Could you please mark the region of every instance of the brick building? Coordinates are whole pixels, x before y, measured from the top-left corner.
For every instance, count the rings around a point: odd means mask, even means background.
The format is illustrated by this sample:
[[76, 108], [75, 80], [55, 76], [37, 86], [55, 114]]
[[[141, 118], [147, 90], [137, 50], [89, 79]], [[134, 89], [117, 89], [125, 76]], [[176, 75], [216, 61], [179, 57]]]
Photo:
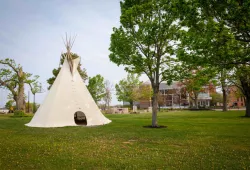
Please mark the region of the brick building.
[[239, 88], [235, 86], [229, 86], [228, 91], [228, 107], [245, 107], [245, 99], [241, 92]]
[[[160, 90], [159, 102], [160, 107], [181, 108], [192, 106], [194, 106], [194, 103], [193, 103], [185, 89], [185, 85], [184, 87], [180, 82], [174, 82], [170, 85], [169, 85], [165, 82], [164, 82], [160, 84], [159, 90]], [[203, 91], [198, 95], [198, 105], [202, 107], [208, 107], [210, 106], [210, 102], [212, 98], [210, 96], [211, 89], [209, 86], [205, 86]], [[143, 100], [139, 101], [139, 106], [142, 110], [151, 106], [151, 100], [149, 99], [147, 100]], [[144, 86], [146, 85], [150, 86], [150, 82], [146, 82], [142, 85]], [[215, 91], [215, 88], [213, 88], [212, 91]]]

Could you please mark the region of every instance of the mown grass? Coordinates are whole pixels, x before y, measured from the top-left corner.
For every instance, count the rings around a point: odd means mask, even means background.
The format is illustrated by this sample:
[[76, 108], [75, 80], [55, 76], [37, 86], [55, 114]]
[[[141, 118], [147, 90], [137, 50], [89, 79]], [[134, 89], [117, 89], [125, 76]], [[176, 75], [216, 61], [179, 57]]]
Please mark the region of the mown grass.
[[242, 111], [232, 111], [224, 113], [212, 111], [194, 112], [184, 111], [159, 113], [158, 120], [160, 125], [164, 125], [169, 127], [160, 129], [142, 128], [146, 125], [150, 125], [151, 121], [151, 114], [127, 115], [105, 115], [114, 122], [107, 125], [95, 127], [75, 127], [53, 128], [31, 128], [23, 125], [30, 121], [31, 117], [20, 118], [16, 118], [4, 115], [0, 115], [0, 169], [96, 169], [193, 169], [250, 169], [250, 119], [241, 117], [245, 113]]

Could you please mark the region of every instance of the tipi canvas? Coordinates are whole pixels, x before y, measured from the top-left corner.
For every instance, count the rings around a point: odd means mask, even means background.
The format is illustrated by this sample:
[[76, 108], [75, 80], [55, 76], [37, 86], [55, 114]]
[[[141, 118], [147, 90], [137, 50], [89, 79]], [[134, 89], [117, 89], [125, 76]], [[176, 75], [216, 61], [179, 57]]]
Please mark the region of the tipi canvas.
[[80, 58], [72, 59], [69, 61], [66, 57], [60, 71], [55, 81], [50, 90], [43, 103], [39, 108], [30, 122], [25, 125], [33, 127], [55, 127], [74, 126], [78, 125], [76, 118], [77, 116], [82, 118], [86, 121], [84, 125], [89, 126], [109, 124], [108, 123], [112, 122], [104, 116], [99, 109], [85, 85], [77, 69], [77, 67], [80, 61]]

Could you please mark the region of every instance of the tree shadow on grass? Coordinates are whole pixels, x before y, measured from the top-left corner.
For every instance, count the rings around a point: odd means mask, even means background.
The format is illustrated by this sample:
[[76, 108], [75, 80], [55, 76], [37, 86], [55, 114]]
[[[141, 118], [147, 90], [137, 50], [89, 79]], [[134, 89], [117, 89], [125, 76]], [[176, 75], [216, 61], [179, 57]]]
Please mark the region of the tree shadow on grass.
[[250, 117], [244, 116], [239, 116], [239, 118], [245, 118], [249, 119]]
[[154, 129], [163, 128], [167, 128], [167, 126], [159, 126], [161, 125], [157, 126], [147, 125], [148, 126], [143, 126], [143, 128], [156, 128]]

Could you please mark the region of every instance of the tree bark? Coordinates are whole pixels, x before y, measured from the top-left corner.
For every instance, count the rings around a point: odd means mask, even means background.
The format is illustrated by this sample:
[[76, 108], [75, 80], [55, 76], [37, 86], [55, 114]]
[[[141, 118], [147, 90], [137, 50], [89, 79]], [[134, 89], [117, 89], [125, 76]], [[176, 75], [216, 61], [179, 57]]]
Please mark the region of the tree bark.
[[130, 103], [130, 108], [133, 109], [133, 101], [128, 102]]
[[24, 92], [24, 83], [20, 83], [19, 85], [18, 94], [16, 98], [17, 99], [16, 102], [16, 109], [19, 110], [25, 111], [25, 107]]
[[195, 108], [198, 109], [199, 109], [198, 104], [198, 98], [196, 96], [194, 100], [195, 104]]
[[227, 100], [226, 85], [226, 70], [224, 69], [222, 69], [221, 74], [221, 79], [220, 77], [221, 84], [223, 95], [223, 110], [224, 112], [228, 110], [227, 107]]
[[198, 109], [199, 109], [198, 102], [198, 95], [199, 93], [198, 92], [194, 92], [194, 98], [195, 108]]
[[228, 111], [227, 104], [227, 96], [226, 92], [225, 87], [222, 86], [223, 98], [223, 112]]
[[158, 107], [157, 109], [158, 105], [158, 93], [159, 89], [156, 88], [158, 87], [154, 87], [153, 94], [153, 98], [152, 105], [153, 103], [152, 114], [152, 127], [156, 127], [158, 126], [157, 117]]
[[246, 117], [250, 117], [250, 86], [247, 79], [244, 77], [240, 77], [241, 87], [242, 87], [242, 91], [245, 96], [246, 111], [245, 115]]
[[246, 99], [246, 112], [245, 116], [248, 117], [250, 117], [250, 97], [249, 97], [247, 98]]
[[35, 98], [35, 93], [34, 93], [33, 106], [33, 113], [37, 112], [36, 111], [36, 107]]
[[250, 98], [248, 98], [250, 97], [246, 98], [246, 110], [245, 117], [250, 117]]

